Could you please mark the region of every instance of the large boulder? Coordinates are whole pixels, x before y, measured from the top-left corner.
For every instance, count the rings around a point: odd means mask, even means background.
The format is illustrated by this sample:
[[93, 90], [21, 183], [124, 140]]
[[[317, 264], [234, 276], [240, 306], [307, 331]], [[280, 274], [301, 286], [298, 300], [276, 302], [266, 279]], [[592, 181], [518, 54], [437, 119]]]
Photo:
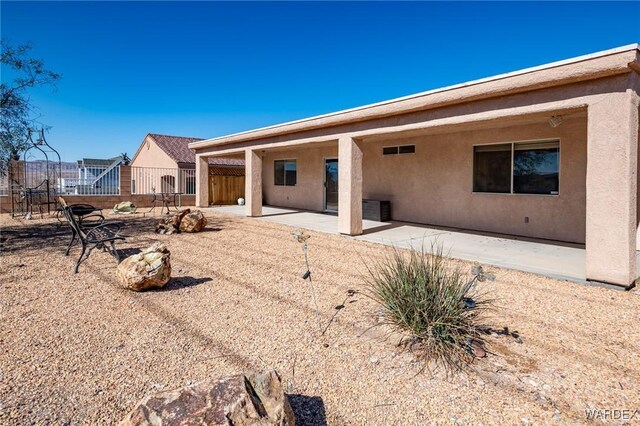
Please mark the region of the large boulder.
[[197, 210], [185, 215], [180, 222], [179, 229], [183, 232], [198, 232], [205, 228], [207, 224], [207, 220], [201, 211]]
[[189, 208], [184, 210], [180, 211], [173, 214], [167, 213], [163, 219], [156, 225], [156, 233], [165, 234], [171, 234], [175, 233], [180, 232], [180, 226], [181, 222], [185, 216], [191, 212]]
[[155, 243], [140, 253], [132, 255], [121, 262], [117, 268], [117, 275], [123, 287], [136, 291], [140, 291], [151, 288], [161, 288], [170, 280], [171, 275], [170, 252], [162, 243]]
[[275, 371], [232, 376], [160, 393], [146, 397], [135, 407], [119, 425], [124, 426], [202, 425], [209, 426], [295, 426], [295, 420], [293, 412], [283, 389], [281, 379]]

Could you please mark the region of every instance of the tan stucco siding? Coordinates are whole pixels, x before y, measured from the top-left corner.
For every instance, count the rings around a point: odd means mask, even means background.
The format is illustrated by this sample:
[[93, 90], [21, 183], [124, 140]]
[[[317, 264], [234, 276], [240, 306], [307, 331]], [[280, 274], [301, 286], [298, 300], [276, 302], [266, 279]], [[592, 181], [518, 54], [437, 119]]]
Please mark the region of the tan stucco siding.
[[133, 167], [146, 167], [169, 168], [174, 168], [178, 167], [177, 163], [162, 150], [150, 137], [146, 137], [131, 164]]
[[[324, 158], [337, 158], [338, 154], [337, 145], [330, 147], [326, 147], [266, 153], [263, 158], [263, 187], [264, 199], [267, 204], [285, 207], [290, 207], [320, 211], [324, 209]], [[297, 166], [297, 186], [274, 186], [274, 161], [279, 159], [295, 159]]]
[[[565, 121], [555, 130], [546, 123], [424, 136], [408, 139], [363, 143], [363, 198], [391, 200], [393, 218], [397, 220], [575, 242], [584, 242], [585, 230], [586, 122], [586, 118], [576, 118]], [[473, 145], [526, 140], [560, 139], [560, 190], [558, 196], [491, 194], [473, 193]], [[382, 147], [396, 144], [416, 144], [416, 154], [382, 156]]]
[[[172, 178], [165, 178], [165, 182], [169, 182], [175, 191], [182, 190], [179, 188], [184, 188], [184, 182], [180, 183], [180, 177], [177, 163], [162, 150], [153, 139], [147, 136], [143, 142], [131, 164], [132, 168], [132, 191], [139, 194], [144, 194], [162, 191], [167, 184], [163, 185], [163, 176], [172, 176]], [[155, 170], [157, 169], [168, 169], [166, 170]]]

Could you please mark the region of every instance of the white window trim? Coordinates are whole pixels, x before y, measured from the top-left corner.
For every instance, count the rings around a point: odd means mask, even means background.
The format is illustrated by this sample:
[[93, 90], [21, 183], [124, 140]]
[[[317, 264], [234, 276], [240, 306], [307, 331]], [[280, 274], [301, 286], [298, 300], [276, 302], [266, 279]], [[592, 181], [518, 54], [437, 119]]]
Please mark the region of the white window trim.
[[[560, 197], [561, 179], [562, 174], [561, 169], [562, 141], [560, 137], [556, 138], [532, 139], [514, 141], [509, 141], [473, 144], [472, 149], [471, 187], [471, 193], [479, 195], [519, 196]], [[546, 142], [558, 142], [558, 194], [539, 194], [517, 193], [513, 193], [514, 179], [514, 153], [516, 144], [531, 143], [542, 143]], [[511, 147], [511, 175], [510, 192], [503, 193], [497, 192], [478, 192], [473, 190], [474, 185], [475, 147], [480, 146], [505, 145], [510, 143]]]
[[[274, 182], [274, 186], [279, 187], [296, 187], [297, 185], [298, 178], [297, 171], [297, 158], [277, 158], [273, 160]], [[284, 178], [284, 183], [281, 185], [276, 184], [275, 181], [275, 163], [278, 161], [284, 161], [286, 166], [286, 162], [295, 162], [296, 166], [296, 184], [292, 185], [287, 185], [286, 182], [286, 168], [285, 169]]]

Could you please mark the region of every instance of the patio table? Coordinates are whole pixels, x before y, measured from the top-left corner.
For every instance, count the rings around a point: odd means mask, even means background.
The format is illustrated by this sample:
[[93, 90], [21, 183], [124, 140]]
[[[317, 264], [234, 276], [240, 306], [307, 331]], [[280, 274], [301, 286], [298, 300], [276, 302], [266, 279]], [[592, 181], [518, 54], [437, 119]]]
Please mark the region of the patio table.
[[177, 212], [181, 207], [181, 195], [185, 193], [181, 192], [160, 192], [158, 193], [150, 193], [145, 195], [153, 195], [152, 204], [153, 204], [149, 212], [153, 211], [156, 207], [159, 202], [162, 206], [161, 211], [161, 215], [166, 207], [168, 214], [171, 210], [170, 207], [172, 203]]

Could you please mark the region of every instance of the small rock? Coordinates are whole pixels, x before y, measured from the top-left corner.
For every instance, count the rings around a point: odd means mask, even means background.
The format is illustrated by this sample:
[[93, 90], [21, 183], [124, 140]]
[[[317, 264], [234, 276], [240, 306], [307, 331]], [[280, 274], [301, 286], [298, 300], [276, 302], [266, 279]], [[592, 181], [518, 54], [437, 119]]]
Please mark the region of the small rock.
[[379, 363], [379, 359], [376, 357], [371, 357], [369, 361], [373, 364], [377, 364]]
[[472, 340], [470, 344], [470, 348], [471, 352], [475, 357], [480, 358], [486, 357], [487, 355], [486, 351], [482, 342], [474, 339], [475, 340]]

